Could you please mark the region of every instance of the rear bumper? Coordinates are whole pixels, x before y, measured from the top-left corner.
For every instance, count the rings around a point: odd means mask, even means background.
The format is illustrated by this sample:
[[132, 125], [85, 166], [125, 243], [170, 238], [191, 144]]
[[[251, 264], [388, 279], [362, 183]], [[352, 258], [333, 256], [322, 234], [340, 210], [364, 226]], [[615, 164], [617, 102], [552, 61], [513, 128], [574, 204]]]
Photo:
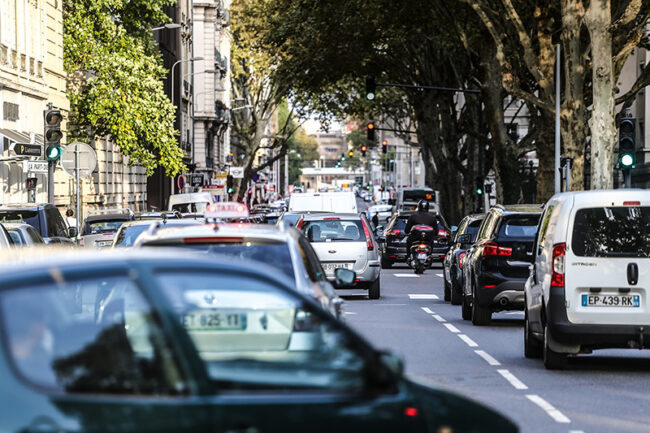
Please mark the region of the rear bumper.
[[405, 262], [407, 253], [406, 245], [404, 243], [403, 245], [387, 244], [384, 250], [384, 255], [383, 253], [384, 258], [393, 262]]
[[601, 348], [650, 348], [650, 325], [630, 325], [576, 324], [569, 321], [567, 316], [565, 295], [564, 288], [552, 287], [550, 293], [546, 313], [548, 327], [554, 340], [565, 345], [578, 345], [594, 349]]
[[[478, 286], [475, 293], [477, 304], [483, 307], [490, 307], [493, 311], [510, 310], [523, 310], [525, 303], [524, 287], [526, 280], [525, 278], [517, 279], [506, 279], [500, 274], [486, 274], [479, 278]], [[494, 287], [489, 286], [494, 285]]]
[[[356, 274], [357, 283], [374, 282], [380, 277], [381, 265], [379, 260], [368, 260], [363, 270], [359, 271], [355, 270]], [[326, 277], [330, 281], [334, 281], [336, 276], [330, 275]]]

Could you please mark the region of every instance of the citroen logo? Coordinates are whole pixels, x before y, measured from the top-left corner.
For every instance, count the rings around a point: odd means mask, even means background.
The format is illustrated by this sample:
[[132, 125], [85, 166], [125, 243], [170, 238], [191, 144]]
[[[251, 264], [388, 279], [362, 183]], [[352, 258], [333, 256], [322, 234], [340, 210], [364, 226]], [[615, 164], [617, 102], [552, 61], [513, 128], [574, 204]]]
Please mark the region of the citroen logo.
[[210, 293], [209, 293], [204, 296], [204, 300], [209, 304], [214, 304], [216, 303], [216, 299], [214, 295]]

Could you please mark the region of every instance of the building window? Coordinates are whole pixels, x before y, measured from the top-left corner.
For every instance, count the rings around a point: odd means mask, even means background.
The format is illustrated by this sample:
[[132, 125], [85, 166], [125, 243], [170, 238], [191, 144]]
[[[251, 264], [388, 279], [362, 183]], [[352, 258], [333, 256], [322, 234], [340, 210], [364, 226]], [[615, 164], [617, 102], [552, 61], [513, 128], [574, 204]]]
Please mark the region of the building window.
[[8, 102], [3, 102], [3, 119], [6, 121], [19, 121], [19, 106], [20, 105]]

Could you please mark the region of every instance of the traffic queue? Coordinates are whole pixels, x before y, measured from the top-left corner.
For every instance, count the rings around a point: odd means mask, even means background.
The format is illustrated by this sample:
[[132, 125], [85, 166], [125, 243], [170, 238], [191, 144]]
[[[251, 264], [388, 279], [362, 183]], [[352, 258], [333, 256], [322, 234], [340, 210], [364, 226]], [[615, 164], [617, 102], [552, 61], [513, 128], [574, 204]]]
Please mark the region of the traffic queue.
[[[497, 411], [445, 390], [425, 386], [405, 377], [402, 359], [392, 352], [377, 349], [344, 322], [344, 304], [338, 290], [353, 287], [365, 290], [371, 299], [379, 298], [383, 252], [376, 225], [360, 212], [352, 192], [294, 194], [283, 209], [268, 209], [253, 215], [243, 203], [180, 202], [167, 212], [136, 214], [123, 208], [89, 214], [78, 231], [65, 225], [56, 209], [47, 205], [0, 210], [0, 430], [10, 432], [28, 431], [163, 432], [196, 431], [233, 432], [332, 432], [517, 432], [517, 427]], [[40, 235], [41, 248], [17, 241]], [[277, 224], [266, 215], [278, 212]]]

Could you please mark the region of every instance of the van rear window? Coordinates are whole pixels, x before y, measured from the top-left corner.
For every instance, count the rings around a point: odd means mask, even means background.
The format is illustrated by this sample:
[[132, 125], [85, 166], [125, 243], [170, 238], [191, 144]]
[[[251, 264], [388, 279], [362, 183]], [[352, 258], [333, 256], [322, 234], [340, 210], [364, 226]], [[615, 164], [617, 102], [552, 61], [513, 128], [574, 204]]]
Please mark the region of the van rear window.
[[579, 209], [576, 213], [572, 235], [572, 250], [576, 256], [587, 257], [650, 257], [650, 211], [650, 207], [607, 207]]

